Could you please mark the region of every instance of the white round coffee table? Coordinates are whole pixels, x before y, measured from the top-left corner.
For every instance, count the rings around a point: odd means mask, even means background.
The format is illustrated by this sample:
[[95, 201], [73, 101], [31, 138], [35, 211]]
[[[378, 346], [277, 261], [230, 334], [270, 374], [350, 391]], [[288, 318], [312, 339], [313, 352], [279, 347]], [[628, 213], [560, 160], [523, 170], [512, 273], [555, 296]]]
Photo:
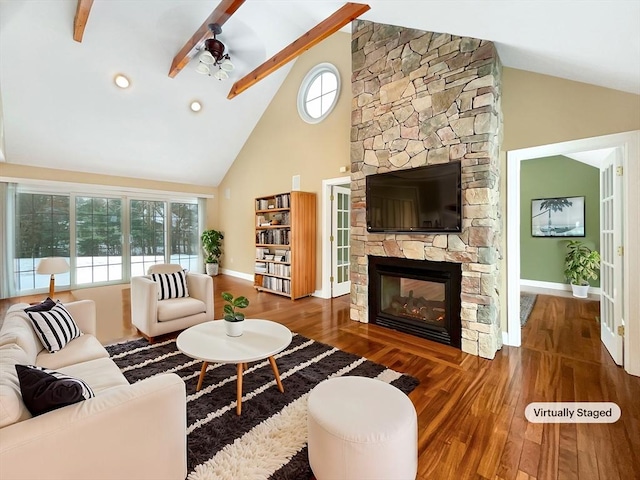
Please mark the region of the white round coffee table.
[[225, 332], [224, 320], [211, 321], [193, 326], [180, 333], [176, 340], [177, 347], [180, 351], [189, 357], [203, 361], [196, 391], [200, 390], [209, 363], [230, 363], [237, 364], [237, 415], [241, 415], [242, 401], [242, 381], [243, 369], [247, 362], [251, 362], [268, 358], [273, 370], [278, 388], [282, 393], [284, 391], [275, 360], [273, 356], [283, 350], [291, 343], [292, 335], [290, 330], [285, 326], [272, 321], [260, 319], [245, 319], [243, 334], [237, 337], [227, 336]]

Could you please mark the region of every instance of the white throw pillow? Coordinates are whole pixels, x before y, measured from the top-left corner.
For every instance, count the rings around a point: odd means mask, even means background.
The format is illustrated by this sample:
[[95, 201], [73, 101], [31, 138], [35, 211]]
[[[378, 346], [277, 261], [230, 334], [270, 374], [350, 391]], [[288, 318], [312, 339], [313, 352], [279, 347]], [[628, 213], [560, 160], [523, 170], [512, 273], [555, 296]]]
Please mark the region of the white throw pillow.
[[158, 300], [162, 300], [174, 298], [189, 297], [186, 278], [186, 270], [181, 270], [173, 273], [155, 273], [151, 274], [152, 280], [157, 283]]
[[82, 335], [82, 333], [70, 313], [66, 310], [62, 304], [58, 301], [54, 307], [47, 311], [30, 311], [26, 309], [35, 331], [43, 346], [51, 353], [59, 351], [68, 343], [72, 340]]

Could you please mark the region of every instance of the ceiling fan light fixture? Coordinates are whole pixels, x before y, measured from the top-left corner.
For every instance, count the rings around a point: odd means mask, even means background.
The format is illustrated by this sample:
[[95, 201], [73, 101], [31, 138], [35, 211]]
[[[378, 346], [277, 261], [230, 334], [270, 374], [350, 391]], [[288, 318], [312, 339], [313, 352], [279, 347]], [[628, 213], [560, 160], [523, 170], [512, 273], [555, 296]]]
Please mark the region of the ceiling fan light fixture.
[[235, 67], [228, 57], [220, 64], [220, 68], [225, 71], [228, 72], [229, 72], [233, 71]]
[[[219, 24], [210, 24], [209, 28], [214, 38], [208, 38], [204, 43], [198, 57], [199, 63], [195, 70], [199, 73], [211, 75], [218, 80], [224, 80], [229, 78], [228, 72], [233, 71], [235, 67], [231, 61], [228, 53], [225, 53], [226, 47], [221, 41], [216, 38], [222, 31]], [[214, 69], [217, 65], [218, 69]]]
[[225, 45], [214, 37], [214, 38], [206, 40], [205, 45], [205, 50], [214, 58], [216, 63], [220, 62], [224, 55], [224, 52], [226, 48]]
[[216, 61], [212, 54], [208, 51], [204, 50], [199, 56], [199, 61], [205, 64], [210, 65], [214, 64]]
[[225, 80], [229, 78], [229, 76], [227, 72], [221, 69], [220, 69], [212, 76], [218, 80]]
[[199, 63], [197, 67], [196, 68], [196, 72], [206, 75], [210, 75], [210, 70], [208, 66], [204, 63]]

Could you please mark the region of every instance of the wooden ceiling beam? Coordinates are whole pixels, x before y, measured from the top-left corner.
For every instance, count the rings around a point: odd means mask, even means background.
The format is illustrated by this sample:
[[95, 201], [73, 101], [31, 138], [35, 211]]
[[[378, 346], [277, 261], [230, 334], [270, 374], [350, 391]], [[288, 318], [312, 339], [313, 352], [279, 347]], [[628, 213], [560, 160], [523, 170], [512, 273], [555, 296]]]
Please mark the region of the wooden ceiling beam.
[[78, 42], [82, 42], [84, 33], [88, 19], [94, 0], [78, 0], [76, 12], [74, 19], [74, 28], [73, 39]]
[[176, 55], [173, 59], [169, 73], [169, 77], [173, 78], [186, 66], [196, 53], [196, 47], [206, 40], [213, 36], [208, 26], [209, 24], [216, 23], [222, 26], [246, 0], [222, 0], [216, 8]]
[[244, 77], [234, 83], [228, 95], [228, 100], [233, 98], [287, 63], [322, 41], [370, 9], [369, 5], [348, 2], [342, 7], [329, 17], [310, 30]]

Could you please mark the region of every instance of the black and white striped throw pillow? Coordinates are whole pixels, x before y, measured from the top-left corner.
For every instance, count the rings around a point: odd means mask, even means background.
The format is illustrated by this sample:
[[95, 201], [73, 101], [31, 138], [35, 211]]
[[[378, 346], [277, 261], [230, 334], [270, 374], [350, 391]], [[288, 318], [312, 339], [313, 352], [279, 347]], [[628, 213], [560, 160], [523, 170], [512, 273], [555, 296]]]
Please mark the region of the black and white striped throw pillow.
[[186, 278], [186, 270], [181, 270], [173, 273], [157, 273], [151, 274], [152, 280], [156, 282], [158, 294], [158, 300], [162, 300], [174, 298], [189, 297]]
[[32, 365], [15, 365], [19, 380], [21, 393], [25, 405], [32, 415], [36, 416], [47, 412], [91, 398], [96, 396], [87, 383], [80, 379], [75, 378], [59, 372]]
[[33, 327], [43, 346], [51, 353], [61, 350], [64, 346], [72, 340], [83, 334], [70, 314], [59, 301], [49, 311], [31, 311], [29, 308], [25, 309], [32, 323]]

